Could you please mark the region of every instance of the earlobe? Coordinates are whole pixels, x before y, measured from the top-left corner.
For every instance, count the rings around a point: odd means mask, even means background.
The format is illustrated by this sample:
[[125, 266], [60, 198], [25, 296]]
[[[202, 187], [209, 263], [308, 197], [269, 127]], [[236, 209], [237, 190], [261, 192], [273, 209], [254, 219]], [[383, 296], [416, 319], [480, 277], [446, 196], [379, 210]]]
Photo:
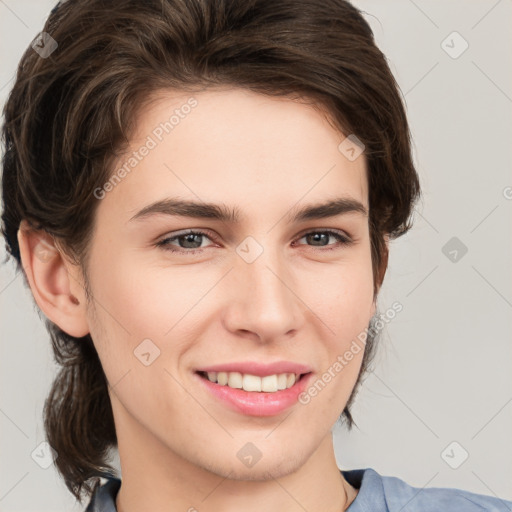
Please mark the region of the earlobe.
[[56, 246], [53, 237], [43, 230], [35, 230], [30, 227], [26, 220], [22, 220], [17, 234], [22, 265], [34, 298], [36, 302], [47, 318], [57, 325], [65, 332], [74, 337], [82, 337], [89, 333], [86, 312], [85, 294], [82, 286], [78, 280], [76, 267], [67, 262]]

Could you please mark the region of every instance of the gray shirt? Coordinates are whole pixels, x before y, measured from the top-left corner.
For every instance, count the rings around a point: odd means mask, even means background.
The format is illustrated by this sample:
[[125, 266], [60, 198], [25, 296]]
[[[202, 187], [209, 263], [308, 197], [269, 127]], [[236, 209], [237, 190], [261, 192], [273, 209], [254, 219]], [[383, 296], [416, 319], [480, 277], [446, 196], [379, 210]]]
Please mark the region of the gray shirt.
[[[351, 470], [340, 470], [347, 482], [359, 490], [355, 499], [347, 510], [349, 512], [487, 512], [512, 512], [512, 502], [495, 497], [452, 488], [417, 488], [396, 477], [382, 476], [371, 468]], [[121, 480], [117, 478], [108, 478], [104, 484], [97, 486], [85, 512], [116, 512], [115, 500], [121, 485]]]

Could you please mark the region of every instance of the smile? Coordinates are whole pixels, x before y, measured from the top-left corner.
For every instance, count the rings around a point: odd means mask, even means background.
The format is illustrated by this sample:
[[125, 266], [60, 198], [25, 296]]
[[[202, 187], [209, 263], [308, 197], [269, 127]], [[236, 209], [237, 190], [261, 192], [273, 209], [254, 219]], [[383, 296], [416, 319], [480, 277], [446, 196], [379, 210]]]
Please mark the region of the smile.
[[270, 416], [278, 414], [292, 406], [298, 401], [298, 396], [305, 389], [313, 374], [312, 372], [304, 374], [283, 373], [261, 377], [249, 374], [242, 374], [238, 372], [204, 372], [200, 371], [194, 373], [208, 394], [224, 405], [237, 412], [253, 416]]

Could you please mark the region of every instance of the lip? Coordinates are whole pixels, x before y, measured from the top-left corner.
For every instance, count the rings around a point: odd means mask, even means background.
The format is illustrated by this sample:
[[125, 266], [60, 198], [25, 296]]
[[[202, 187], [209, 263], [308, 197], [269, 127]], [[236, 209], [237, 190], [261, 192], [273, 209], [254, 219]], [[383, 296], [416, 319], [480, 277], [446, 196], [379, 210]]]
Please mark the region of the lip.
[[[251, 416], [273, 416], [282, 412], [297, 403], [299, 395], [304, 391], [314, 374], [311, 372], [301, 376], [299, 380], [290, 388], [273, 392], [249, 392], [242, 389], [233, 389], [226, 385], [221, 385], [209, 381], [207, 377], [202, 376], [196, 371], [193, 376], [197, 378], [206, 391], [230, 409], [243, 414]], [[222, 368], [227, 367], [223, 364]]]
[[238, 372], [244, 374], [249, 374], [261, 377], [277, 374], [286, 373], [304, 374], [312, 372], [312, 368], [306, 365], [301, 364], [288, 361], [278, 361], [271, 363], [260, 363], [253, 361], [247, 361], [245, 362], [236, 362], [214, 365], [206, 367], [198, 368], [195, 371], [210, 372]]

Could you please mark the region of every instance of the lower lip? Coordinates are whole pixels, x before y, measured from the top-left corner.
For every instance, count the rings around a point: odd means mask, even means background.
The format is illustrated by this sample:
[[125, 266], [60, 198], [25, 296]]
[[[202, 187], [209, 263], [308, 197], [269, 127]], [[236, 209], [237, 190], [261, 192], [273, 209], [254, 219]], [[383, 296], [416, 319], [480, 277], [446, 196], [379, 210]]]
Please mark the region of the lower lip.
[[313, 373], [304, 374], [292, 387], [274, 392], [249, 392], [242, 389], [235, 389], [225, 385], [221, 385], [214, 383], [200, 375], [196, 371], [195, 376], [200, 380], [207, 390], [233, 410], [247, 415], [256, 416], [272, 416], [280, 413], [293, 405], [298, 401], [298, 397], [305, 389]]

